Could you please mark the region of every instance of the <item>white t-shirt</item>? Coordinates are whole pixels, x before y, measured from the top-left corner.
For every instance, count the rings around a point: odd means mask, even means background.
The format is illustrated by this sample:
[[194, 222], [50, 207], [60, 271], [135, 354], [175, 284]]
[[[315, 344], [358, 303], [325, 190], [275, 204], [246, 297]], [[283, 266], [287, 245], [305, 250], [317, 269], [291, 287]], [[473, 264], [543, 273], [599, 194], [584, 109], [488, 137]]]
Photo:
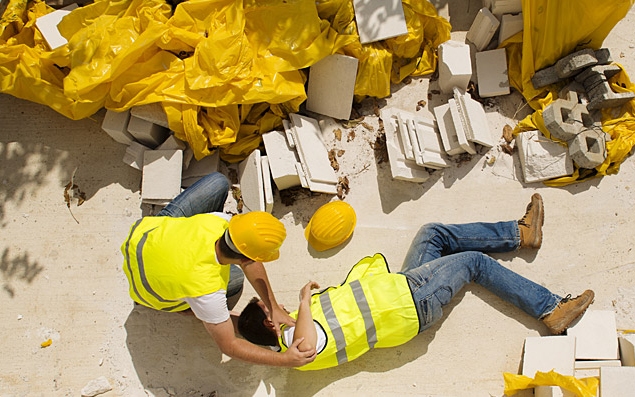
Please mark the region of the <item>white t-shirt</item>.
[[[183, 299], [190, 306], [196, 317], [203, 321], [214, 324], [218, 324], [228, 320], [230, 317], [227, 303], [226, 290], [222, 289], [212, 293], [197, 297], [188, 297]], [[211, 213], [228, 221], [231, 219], [231, 215], [219, 212], [213, 212]]]
[[[326, 334], [324, 330], [318, 322], [314, 320], [314, 325], [316, 329], [317, 334], [317, 338], [316, 347], [317, 354], [321, 353], [325, 347], [326, 343]], [[291, 346], [293, 342], [293, 338], [295, 329], [295, 327], [287, 327], [283, 330], [283, 334], [282, 336], [286, 345], [287, 346]]]

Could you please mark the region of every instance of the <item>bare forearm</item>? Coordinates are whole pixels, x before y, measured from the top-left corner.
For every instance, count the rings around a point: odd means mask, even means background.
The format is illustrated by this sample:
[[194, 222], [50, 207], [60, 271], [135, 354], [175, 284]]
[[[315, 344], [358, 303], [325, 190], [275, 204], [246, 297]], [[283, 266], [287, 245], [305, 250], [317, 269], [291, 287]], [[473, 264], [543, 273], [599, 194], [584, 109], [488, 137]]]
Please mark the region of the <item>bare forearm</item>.
[[285, 367], [286, 366], [291, 366], [285, 362], [285, 356], [281, 354], [259, 346], [256, 346], [242, 339], [236, 338], [231, 345], [223, 349], [223, 353], [235, 359], [251, 363], [265, 365]]
[[298, 311], [294, 333], [294, 341], [304, 337], [304, 341], [300, 342], [299, 349], [302, 350], [307, 350], [316, 348], [317, 338], [317, 334], [310, 309], [310, 303], [308, 299], [305, 299], [301, 301]]

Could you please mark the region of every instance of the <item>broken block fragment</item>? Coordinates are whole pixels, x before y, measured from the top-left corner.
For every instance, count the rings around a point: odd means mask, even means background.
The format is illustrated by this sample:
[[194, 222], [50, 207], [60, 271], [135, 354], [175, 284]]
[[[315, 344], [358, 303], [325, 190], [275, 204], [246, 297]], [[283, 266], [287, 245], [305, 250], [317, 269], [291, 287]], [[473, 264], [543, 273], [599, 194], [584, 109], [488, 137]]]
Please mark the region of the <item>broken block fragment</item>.
[[402, 2], [398, 0], [354, 0], [354, 5], [355, 19], [360, 40], [362, 44], [368, 43], [407, 34], [408, 30], [404, 12]]
[[103, 119], [101, 127], [111, 138], [120, 143], [128, 145], [135, 141], [135, 138], [129, 133], [127, 129], [130, 118], [130, 111], [118, 112], [108, 109]]
[[522, 11], [522, 5], [521, 0], [491, 0], [491, 10], [494, 15], [499, 16], [503, 14], [513, 14], [518, 13]]
[[136, 117], [153, 123], [161, 126], [165, 128], [169, 128], [169, 125], [167, 117], [162, 105], [159, 103], [152, 103], [148, 104], [131, 107], [130, 111], [131, 115]]
[[353, 57], [339, 54], [333, 54], [322, 59], [312, 66], [310, 68], [308, 83], [306, 106], [307, 110], [339, 119], [348, 120], [351, 113], [355, 87], [358, 63], [358, 59]]
[[182, 150], [146, 150], [144, 156], [141, 197], [142, 202], [151, 204], [166, 205], [181, 192], [182, 152]]
[[438, 49], [439, 57], [438, 65], [439, 75], [438, 83], [441, 90], [445, 93], [452, 93], [454, 87], [457, 87], [464, 91], [466, 91], [472, 75], [472, 65], [469, 45], [456, 41], [449, 40], [441, 44]]
[[271, 172], [267, 155], [261, 156], [261, 165], [263, 180], [264, 204], [266, 212], [271, 213], [273, 209], [274, 202], [274, 198], [272, 186], [271, 181]]
[[238, 165], [238, 175], [242, 200], [244, 207], [247, 211], [265, 211], [265, 206], [264, 187], [261, 155], [259, 150], [255, 149], [251, 154]]
[[76, 4], [72, 4], [62, 9], [60, 9], [39, 17], [35, 20], [35, 25], [42, 35], [46, 43], [51, 50], [55, 50], [57, 48], [67, 44], [67, 40], [62, 36], [57, 27], [64, 17], [70, 13], [74, 9], [79, 6]]
[[573, 163], [569, 154], [567, 147], [556, 142], [548, 139], [541, 134], [539, 130], [521, 132], [516, 137], [516, 145], [525, 183], [531, 183], [538, 182], [573, 174]]
[[481, 51], [489, 45], [500, 24], [499, 20], [494, 16], [488, 8], [484, 7], [479, 10], [479, 11], [466, 35], [466, 39], [474, 44], [477, 51]]
[[296, 169], [297, 158], [295, 150], [289, 147], [286, 135], [283, 131], [275, 130], [262, 135], [263, 141], [267, 155], [270, 168], [270, 172], [275, 184], [279, 190], [284, 190], [293, 187], [302, 185]]
[[510, 94], [510, 89], [507, 65], [506, 48], [501, 48], [495, 50], [479, 52], [476, 55], [477, 82], [478, 84], [479, 96], [483, 98]]
[[516, 15], [510, 14], [506, 14], [502, 15], [501, 20], [499, 31], [498, 42], [499, 46], [506, 40], [524, 29], [523, 18], [522, 12]]
[[[454, 88], [454, 98], [460, 119], [454, 118], [455, 128], [458, 130], [463, 128], [463, 132], [469, 141], [482, 145], [488, 148], [492, 147], [494, 143], [483, 106], [477, 101], [473, 99], [469, 93], [461, 92], [458, 88]], [[452, 103], [450, 108], [453, 109]]]
[[467, 152], [473, 154], [477, 153], [472, 143], [468, 141], [463, 129], [457, 130], [455, 123], [455, 119], [460, 121], [460, 117], [458, 114], [458, 110], [454, 99], [450, 99], [448, 104], [435, 107], [434, 111], [444, 149], [448, 155], [454, 155]]

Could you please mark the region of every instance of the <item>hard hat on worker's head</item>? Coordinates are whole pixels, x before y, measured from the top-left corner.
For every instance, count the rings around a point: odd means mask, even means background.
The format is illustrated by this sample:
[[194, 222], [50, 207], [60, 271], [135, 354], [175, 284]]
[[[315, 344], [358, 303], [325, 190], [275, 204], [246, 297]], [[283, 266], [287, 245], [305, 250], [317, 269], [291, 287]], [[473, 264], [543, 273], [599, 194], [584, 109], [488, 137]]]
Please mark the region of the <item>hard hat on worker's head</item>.
[[349, 204], [342, 201], [335, 201], [323, 205], [315, 212], [305, 230], [305, 236], [311, 246], [318, 251], [324, 251], [336, 247], [348, 239], [352, 234], [356, 224], [356, 214], [353, 208]]
[[269, 213], [261, 211], [256, 211], [233, 216], [229, 222], [228, 231], [233, 244], [242, 254], [252, 260], [260, 262], [266, 262], [278, 259], [279, 255], [279, 249], [286, 237], [286, 230], [282, 222]]

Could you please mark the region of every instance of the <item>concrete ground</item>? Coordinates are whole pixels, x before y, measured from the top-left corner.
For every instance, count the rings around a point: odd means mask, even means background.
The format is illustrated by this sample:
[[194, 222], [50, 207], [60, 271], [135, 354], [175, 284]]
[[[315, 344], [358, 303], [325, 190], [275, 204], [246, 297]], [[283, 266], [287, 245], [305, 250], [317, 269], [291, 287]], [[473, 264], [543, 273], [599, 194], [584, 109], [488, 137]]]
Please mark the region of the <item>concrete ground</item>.
[[[0, 195], [1, 255], [0, 328], [1, 332], [0, 389], [1, 396], [78, 396], [84, 385], [104, 375], [113, 388], [103, 396], [368, 396], [503, 396], [503, 372], [518, 373], [524, 338], [549, 334], [542, 324], [478, 286], [468, 286], [448, 306], [440, 323], [401, 347], [372, 351], [355, 361], [333, 369], [307, 373], [289, 369], [250, 365], [224, 357], [196, 318], [132, 307], [122, 269], [120, 246], [133, 222], [141, 215], [140, 172], [122, 163], [125, 148], [100, 131], [103, 110], [89, 119], [70, 121], [49, 108], [0, 94]], [[341, 142], [327, 136], [327, 146], [345, 150], [338, 174], [349, 178], [350, 191], [344, 199], [357, 210], [358, 224], [351, 240], [339, 248], [319, 254], [308, 247], [302, 232], [314, 211], [333, 196], [298, 194], [293, 204], [285, 206], [277, 192], [273, 214], [284, 222], [288, 233], [279, 260], [266, 266], [279, 302], [295, 309], [299, 290], [310, 278], [325, 286], [341, 283], [352, 265], [365, 256], [383, 252], [392, 270], [397, 271], [418, 228], [427, 222], [455, 223], [519, 219], [532, 193], [542, 194], [546, 211], [543, 248], [496, 256], [504, 265], [562, 295], [577, 294], [590, 287], [597, 294], [592, 309], [615, 310], [618, 329], [635, 328], [635, 211], [635, 161], [631, 156], [624, 161], [618, 174], [559, 188], [524, 184], [518, 176], [518, 160], [493, 149], [435, 174], [423, 185], [392, 180], [387, 162], [380, 163], [372, 147], [379, 125], [368, 105], [366, 121], [373, 129], [361, 125], [344, 129]], [[630, 74], [635, 75], [634, 35], [635, 11], [631, 10], [610, 34], [604, 44]], [[512, 125], [529, 112], [518, 93], [496, 99], [487, 114], [493, 133], [498, 135], [506, 123]], [[425, 77], [395, 88], [392, 97], [378, 104], [415, 112], [418, 100], [427, 99], [428, 90], [438, 88]], [[448, 4], [455, 38], [463, 38], [478, 7], [457, 1]], [[67, 207], [63, 193], [71, 178], [86, 195], [84, 205]], [[436, 96], [418, 113], [432, 115], [431, 109], [448, 98]], [[239, 310], [255, 293], [246, 283]], [[42, 349], [40, 345], [49, 338], [53, 344]]]

